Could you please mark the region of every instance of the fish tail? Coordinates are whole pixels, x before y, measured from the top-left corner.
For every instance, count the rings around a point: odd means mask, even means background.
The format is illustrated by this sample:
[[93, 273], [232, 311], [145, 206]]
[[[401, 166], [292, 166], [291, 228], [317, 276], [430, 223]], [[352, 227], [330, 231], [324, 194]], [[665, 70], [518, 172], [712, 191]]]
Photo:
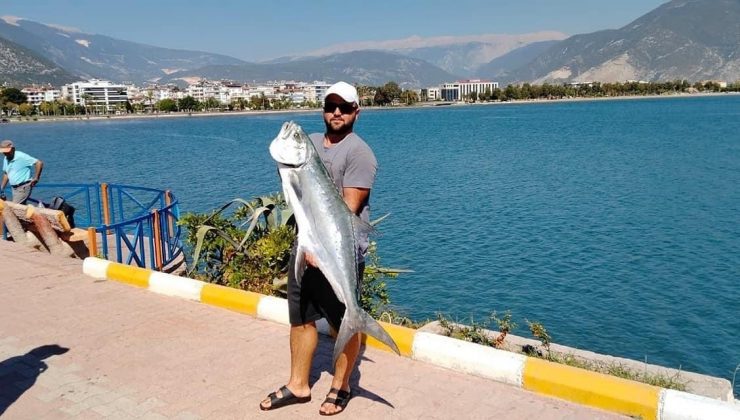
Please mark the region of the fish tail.
[[400, 355], [400, 351], [393, 339], [382, 327], [377, 321], [364, 311], [360, 311], [359, 316], [359, 320], [353, 325], [350, 320], [346, 318], [346, 312], [339, 330], [336, 339], [333, 357], [333, 365], [335, 365], [337, 359], [342, 352], [349, 341], [356, 333], [365, 333], [375, 338], [389, 347], [397, 354]]

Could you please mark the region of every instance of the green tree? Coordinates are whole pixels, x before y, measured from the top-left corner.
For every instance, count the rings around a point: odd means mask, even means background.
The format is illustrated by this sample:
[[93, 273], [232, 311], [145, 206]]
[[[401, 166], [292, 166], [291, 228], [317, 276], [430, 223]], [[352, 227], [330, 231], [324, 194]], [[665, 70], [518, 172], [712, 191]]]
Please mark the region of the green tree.
[[208, 111], [217, 109], [220, 107], [220, 103], [217, 99], [213, 97], [208, 97], [202, 104], [203, 108]]
[[260, 95], [255, 95], [250, 97], [250, 108], [257, 110], [265, 110], [270, 108], [270, 103], [265, 94], [261, 93]]
[[199, 102], [192, 97], [193, 96], [188, 95], [178, 100], [178, 105], [180, 110], [187, 111], [191, 111], [199, 109]]
[[168, 99], [163, 99], [159, 101], [155, 104], [156, 109], [161, 112], [173, 112], [177, 110], [177, 103], [172, 99], [166, 98]]
[[155, 95], [154, 94], [153, 90], [150, 89], [145, 92], [144, 96], [146, 99], [149, 105], [150, 112], [153, 111], [154, 107], [154, 105], [153, 107], [154, 102], [153, 100]]
[[390, 103], [391, 99], [387, 96], [383, 88], [382, 87], [377, 89], [373, 98], [373, 103], [374, 101], [375, 105], [384, 106]]
[[14, 104], [19, 105], [27, 101], [27, 95], [20, 90], [16, 88], [4, 88], [0, 94], [0, 102], [4, 103], [5, 102], [9, 102]]
[[480, 100], [485, 101], [489, 101], [491, 100], [492, 92], [490, 88], [486, 88], [482, 94], [480, 96]]
[[371, 98], [373, 98], [375, 94], [376, 88], [370, 86], [360, 85], [357, 88], [358, 94], [362, 103], [359, 105], [364, 106], [370, 106], [373, 104]]
[[83, 105], [85, 110], [85, 114], [87, 114], [91, 113], [91, 111], [94, 105], [92, 101], [93, 97], [92, 95], [86, 93], [81, 96], [81, 97], [83, 101]]
[[240, 97], [232, 100], [230, 106], [231, 104], [232, 109], [237, 110], [244, 110], [247, 106], [248, 102], [243, 98]]
[[505, 90], [504, 93], [504, 97], [501, 99], [508, 100], [516, 100], [521, 98], [521, 94], [520, 87], [517, 85], [508, 85]]
[[51, 115], [53, 111], [53, 107], [52, 103], [46, 101], [42, 101], [39, 105], [38, 109], [41, 114], [46, 116]]
[[390, 103], [395, 100], [400, 99], [402, 91], [397, 83], [392, 81], [386, 83], [382, 88], [384, 94]]
[[413, 90], [405, 90], [401, 93], [400, 100], [407, 105], [411, 105], [414, 104], [419, 101], [419, 98], [417, 92]]
[[23, 103], [22, 103], [18, 106], [18, 110], [21, 115], [26, 117], [30, 116], [33, 112], [34, 110], [34, 106], [29, 103], [25, 102]]

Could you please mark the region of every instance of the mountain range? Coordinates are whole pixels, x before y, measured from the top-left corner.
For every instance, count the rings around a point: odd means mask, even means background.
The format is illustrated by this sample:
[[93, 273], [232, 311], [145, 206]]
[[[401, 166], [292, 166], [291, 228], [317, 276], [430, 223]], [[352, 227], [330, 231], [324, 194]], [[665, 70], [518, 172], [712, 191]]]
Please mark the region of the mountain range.
[[65, 84], [73, 81], [75, 77], [60, 67], [50, 61], [19, 45], [8, 40], [0, 38], [0, 81], [4, 82], [10, 85], [19, 86], [41, 82], [57, 85]]
[[98, 78], [122, 82], [164, 82], [182, 83], [203, 77], [214, 80], [225, 79], [243, 82], [261, 82], [279, 80], [327, 81], [346, 80], [357, 84], [378, 85], [394, 80], [403, 88], [431, 86], [464, 78], [479, 78], [497, 81], [501, 84], [525, 82], [565, 82], [645, 80], [650, 81], [685, 79], [692, 81], [715, 79], [733, 81], [740, 80], [740, 0], [671, 0], [621, 28], [571, 36], [552, 31], [517, 35], [483, 35], [463, 37], [413, 37], [405, 39], [334, 45], [295, 56], [254, 63], [219, 54], [164, 48], [121, 40], [16, 18], [0, 18], [0, 81], [11, 84], [44, 83], [58, 84], [75, 79]]
[[159, 78], [169, 73], [197, 68], [206, 65], [222, 65], [245, 64], [242, 60], [222, 55], [196, 51], [175, 50], [119, 40], [102, 35], [95, 35], [21, 19], [12, 19], [5, 16], [0, 22], [0, 38], [20, 45], [80, 78], [98, 78], [121, 82], [128, 81], [140, 82]]
[[650, 81], [684, 79], [692, 81], [715, 79], [730, 81], [740, 80], [740, 0], [674, 0], [662, 5], [620, 29], [573, 36], [549, 48], [530, 62], [509, 72], [503, 82], [530, 81], [537, 83], [548, 81], [562, 82], [645, 80]]

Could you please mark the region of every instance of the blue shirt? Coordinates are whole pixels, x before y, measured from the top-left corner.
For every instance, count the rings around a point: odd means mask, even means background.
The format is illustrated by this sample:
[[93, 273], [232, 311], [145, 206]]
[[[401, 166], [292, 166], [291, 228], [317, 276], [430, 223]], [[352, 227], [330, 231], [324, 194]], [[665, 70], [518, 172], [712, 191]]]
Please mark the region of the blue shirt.
[[9, 162], [7, 157], [4, 157], [3, 162], [3, 171], [7, 174], [9, 182], [11, 186], [20, 184], [27, 181], [31, 180], [34, 173], [34, 165], [39, 160], [25, 153], [16, 150], [13, 159]]

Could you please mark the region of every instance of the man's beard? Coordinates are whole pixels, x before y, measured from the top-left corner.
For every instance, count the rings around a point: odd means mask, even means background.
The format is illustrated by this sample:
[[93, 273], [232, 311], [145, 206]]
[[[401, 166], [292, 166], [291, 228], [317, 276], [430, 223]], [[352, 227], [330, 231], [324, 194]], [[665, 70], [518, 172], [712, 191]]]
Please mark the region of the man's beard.
[[352, 132], [353, 128], [354, 121], [349, 123], [345, 123], [340, 129], [334, 129], [332, 126], [330, 121], [325, 120], [326, 134], [333, 135], [341, 136], [345, 136], [351, 132]]

